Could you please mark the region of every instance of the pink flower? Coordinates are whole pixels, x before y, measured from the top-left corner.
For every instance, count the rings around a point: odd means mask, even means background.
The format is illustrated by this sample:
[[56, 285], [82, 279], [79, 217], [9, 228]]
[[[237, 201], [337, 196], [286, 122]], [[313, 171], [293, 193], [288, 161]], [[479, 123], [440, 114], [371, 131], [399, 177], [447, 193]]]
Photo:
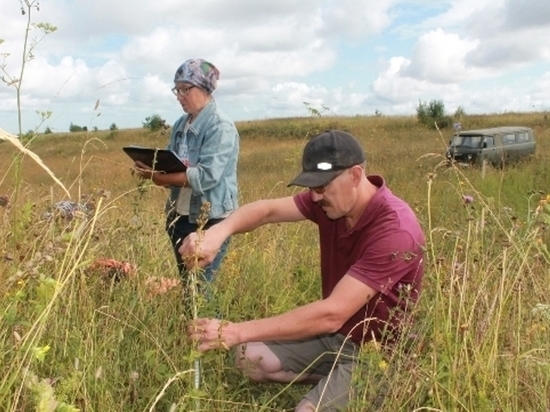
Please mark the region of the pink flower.
[[463, 198], [463, 202], [466, 204], [470, 204], [474, 202], [474, 197], [469, 195], [464, 195]]

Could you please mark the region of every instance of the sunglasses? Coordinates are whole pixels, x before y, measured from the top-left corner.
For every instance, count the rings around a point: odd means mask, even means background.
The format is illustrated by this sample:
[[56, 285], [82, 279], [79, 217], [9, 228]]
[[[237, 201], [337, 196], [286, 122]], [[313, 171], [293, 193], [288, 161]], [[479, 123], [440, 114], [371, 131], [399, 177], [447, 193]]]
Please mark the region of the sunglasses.
[[315, 187], [309, 187], [308, 189], [320, 195], [324, 194], [330, 184], [347, 169], [346, 169], [339, 172], [329, 179], [326, 183], [321, 186]]

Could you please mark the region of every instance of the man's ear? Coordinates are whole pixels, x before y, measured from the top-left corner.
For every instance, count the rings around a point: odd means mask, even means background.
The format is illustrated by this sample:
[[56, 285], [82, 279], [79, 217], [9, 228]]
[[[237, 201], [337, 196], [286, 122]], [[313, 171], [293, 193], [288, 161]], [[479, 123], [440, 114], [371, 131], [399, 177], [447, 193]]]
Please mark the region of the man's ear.
[[351, 167], [350, 172], [352, 176], [353, 180], [355, 186], [358, 186], [361, 180], [361, 179], [365, 172], [363, 168], [359, 165], [356, 165]]

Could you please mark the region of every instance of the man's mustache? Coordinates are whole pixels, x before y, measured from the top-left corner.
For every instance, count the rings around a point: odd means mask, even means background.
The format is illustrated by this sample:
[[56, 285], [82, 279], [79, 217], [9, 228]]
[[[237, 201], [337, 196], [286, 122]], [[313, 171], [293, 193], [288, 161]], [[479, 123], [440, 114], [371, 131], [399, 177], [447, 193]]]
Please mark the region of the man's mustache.
[[328, 202], [324, 199], [320, 199], [320, 200], [316, 202], [318, 206], [322, 207], [329, 206], [330, 206], [330, 203]]

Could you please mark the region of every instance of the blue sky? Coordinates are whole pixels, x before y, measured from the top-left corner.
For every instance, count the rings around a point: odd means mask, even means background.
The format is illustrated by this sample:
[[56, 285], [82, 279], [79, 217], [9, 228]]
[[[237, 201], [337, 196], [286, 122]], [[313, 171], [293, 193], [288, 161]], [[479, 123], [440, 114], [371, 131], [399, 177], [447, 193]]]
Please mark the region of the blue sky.
[[[113, 122], [120, 128], [140, 127], [147, 116], [158, 114], [172, 124], [180, 115], [181, 109], [170, 91], [175, 70], [186, 58], [201, 57], [213, 62], [222, 73], [214, 96], [220, 105], [235, 121], [309, 115], [305, 102], [329, 115], [412, 115], [419, 101], [442, 100], [450, 114], [460, 106], [468, 113], [500, 113], [510, 111], [549, 111], [550, 107], [550, 10], [547, 0], [277, 0], [204, 0], [200, 2], [183, 0], [49, 0], [40, 3], [40, 10], [31, 10], [32, 22], [48, 22], [57, 27], [57, 31], [45, 37], [34, 49], [34, 58], [26, 67], [21, 90], [23, 132], [33, 129], [67, 131], [71, 123], [91, 128], [108, 129]], [[17, 77], [21, 67], [22, 44], [27, 15], [22, 16], [19, 0], [0, 0], [0, 64], [4, 78]], [[18, 133], [15, 87], [0, 82], [0, 129]], [[51, 117], [42, 123], [37, 112], [52, 111]], [[31, 36], [40, 37], [40, 31], [33, 31]]]

